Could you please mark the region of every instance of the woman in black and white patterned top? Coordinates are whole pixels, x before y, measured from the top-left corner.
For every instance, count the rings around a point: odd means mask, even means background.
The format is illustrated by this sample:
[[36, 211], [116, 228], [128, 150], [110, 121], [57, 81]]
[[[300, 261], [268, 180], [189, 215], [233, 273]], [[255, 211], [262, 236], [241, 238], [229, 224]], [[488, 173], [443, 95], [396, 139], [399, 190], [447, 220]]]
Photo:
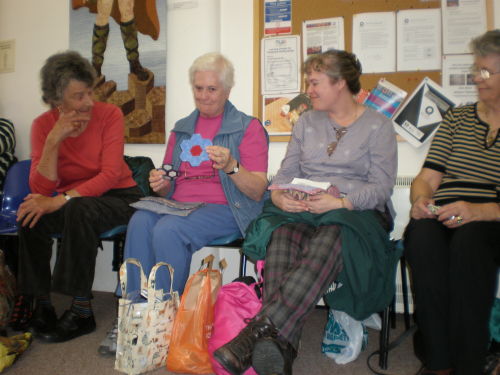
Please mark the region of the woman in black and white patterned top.
[[4, 181], [7, 171], [11, 165], [17, 161], [16, 157], [14, 156], [16, 143], [15, 136], [14, 126], [11, 121], [0, 117], [0, 189], [2, 189]]

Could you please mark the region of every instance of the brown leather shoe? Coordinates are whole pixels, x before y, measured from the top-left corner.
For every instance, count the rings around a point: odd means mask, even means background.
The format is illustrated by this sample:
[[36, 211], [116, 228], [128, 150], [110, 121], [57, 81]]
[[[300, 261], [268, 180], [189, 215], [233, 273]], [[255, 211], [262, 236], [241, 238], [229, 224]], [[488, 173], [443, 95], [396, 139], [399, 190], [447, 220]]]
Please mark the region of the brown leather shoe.
[[266, 337], [277, 336], [278, 332], [269, 318], [265, 316], [252, 319], [244, 329], [232, 340], [214, 352], [214, 358], [229, 372], [233, 375], [240, 375], [251, 366], [252, 354], [256, 341], [262, 337]]
[[258, 340], [255, 345], [252, 358], [252, 365], [255, 371], [260, 375], [292, 375], [292, 368], [293, 362], [297, 355], [297, 352], [290, 343], [281, 337], [265, 337]]

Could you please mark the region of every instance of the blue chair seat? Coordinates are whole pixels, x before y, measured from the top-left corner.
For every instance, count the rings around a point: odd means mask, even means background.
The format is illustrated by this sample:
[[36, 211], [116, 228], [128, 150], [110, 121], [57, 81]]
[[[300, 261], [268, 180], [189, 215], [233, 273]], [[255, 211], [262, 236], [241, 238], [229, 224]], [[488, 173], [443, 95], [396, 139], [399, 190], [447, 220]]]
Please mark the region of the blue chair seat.
[[120, 234], [124, 234], [127, 230], [127, 225], [119, 225], [101, 234], [100, 237], [101, 240], [108, 240], [115, 236]]
[[16, 220], [18, 207], [23, 201], [26, 196], [30, 193], [29, 182], [29, 175], [31, 163], [31, 160], [23, 160], [12, 165], [9, 169], [6, 175], [2, 197], [0, 215], [0, 234], [16, 234], [18, 229]]
[[[102, 241], [113, 241], [113, 250], [112, 271], [118, 271], [120, 266], [123, 261], [123, 251], [126, 233], [127, 229], [127, 225], [119, 225], [111, 229], [100, 234], [99, 239]], [[56, 233], [51, 235], [52, 238], [56, 239], [57, 244], [58, 251], [61, 244], [60, 240], [62, 237], [61, 233]], [[101, 249], [104, 247], [100, 244]]]
[[0, 235], [17, 234], [18, 227], [17, 224], [16, 220], [17, 216], [16, 213], [10, 213], [8, 214], [0, 213]]

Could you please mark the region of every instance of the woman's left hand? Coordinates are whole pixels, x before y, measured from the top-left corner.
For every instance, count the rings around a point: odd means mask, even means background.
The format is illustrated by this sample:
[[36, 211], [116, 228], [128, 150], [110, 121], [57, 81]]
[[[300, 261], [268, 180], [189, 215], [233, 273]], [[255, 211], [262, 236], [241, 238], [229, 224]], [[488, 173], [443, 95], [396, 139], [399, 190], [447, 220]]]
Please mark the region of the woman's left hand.
[[442, 222], [446, 226], [449, 228], [455, 228], [472, 221], [478, 220], [476, 218], [480, 216], [480, 208], [475, 204], [463, 201], [457, 201], [452, 203], [441, 206], [438, 212], [438, 220]]
[[317, 214], [323, 213], [334, 209], [343, 208], [341, 198], [337, 198], [329, 194], [325, 193], [321, 193], [319, 194], [311, 195], [308, 199], [303, 202], [308, 206], [308, 211], [312, 213]]
[[494, 221], [498, 220], [498, 211], [499, 209], [498, 204], [493, 202], [489, 203], [471, 203], [463, 201], [458, 201], [441, 206], [438, 212], [438, 220], [442, 222], [446, 226], [450, 228], [455, 228], [474, 221]]
[[60, 208], [63, 205], [58, 202], [58, 196], [54, 197], [49, 197], [39, 194], [30, 194], [24, 198], [24, 202], [19, 206], [17, 213], [17, 217], [16, 221], [20, 223], [22, 227], [29, 225], [29, 228], [33, 228], [42, 216], [45, 214], [53, 212]]
[[234, 160], [229, 149], [221, 146], [207, 146], [206, 151], [209, 157], [213, 162], [213, 168], [217, 169], [221, 169], [226, 172], [230, 172], [230, 168], [234, 167]]

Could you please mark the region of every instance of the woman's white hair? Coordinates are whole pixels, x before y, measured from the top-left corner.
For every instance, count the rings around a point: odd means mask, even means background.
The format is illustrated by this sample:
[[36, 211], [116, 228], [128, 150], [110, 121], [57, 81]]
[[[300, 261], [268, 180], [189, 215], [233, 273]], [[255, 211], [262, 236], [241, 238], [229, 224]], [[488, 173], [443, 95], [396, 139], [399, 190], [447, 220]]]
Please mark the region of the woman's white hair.
[[189, 77], [191, 85], [194, 86], [194, 77], [197, 72], [208, 71], [216, 72], [218, 74], [220, 82], [226, 90], [230, 90], [234, 85], [234, 68], [231, 62], [226, 57], [219, 53], [215, 52], [211, 52], [200, 56], [195, 59], [189, 70]]

